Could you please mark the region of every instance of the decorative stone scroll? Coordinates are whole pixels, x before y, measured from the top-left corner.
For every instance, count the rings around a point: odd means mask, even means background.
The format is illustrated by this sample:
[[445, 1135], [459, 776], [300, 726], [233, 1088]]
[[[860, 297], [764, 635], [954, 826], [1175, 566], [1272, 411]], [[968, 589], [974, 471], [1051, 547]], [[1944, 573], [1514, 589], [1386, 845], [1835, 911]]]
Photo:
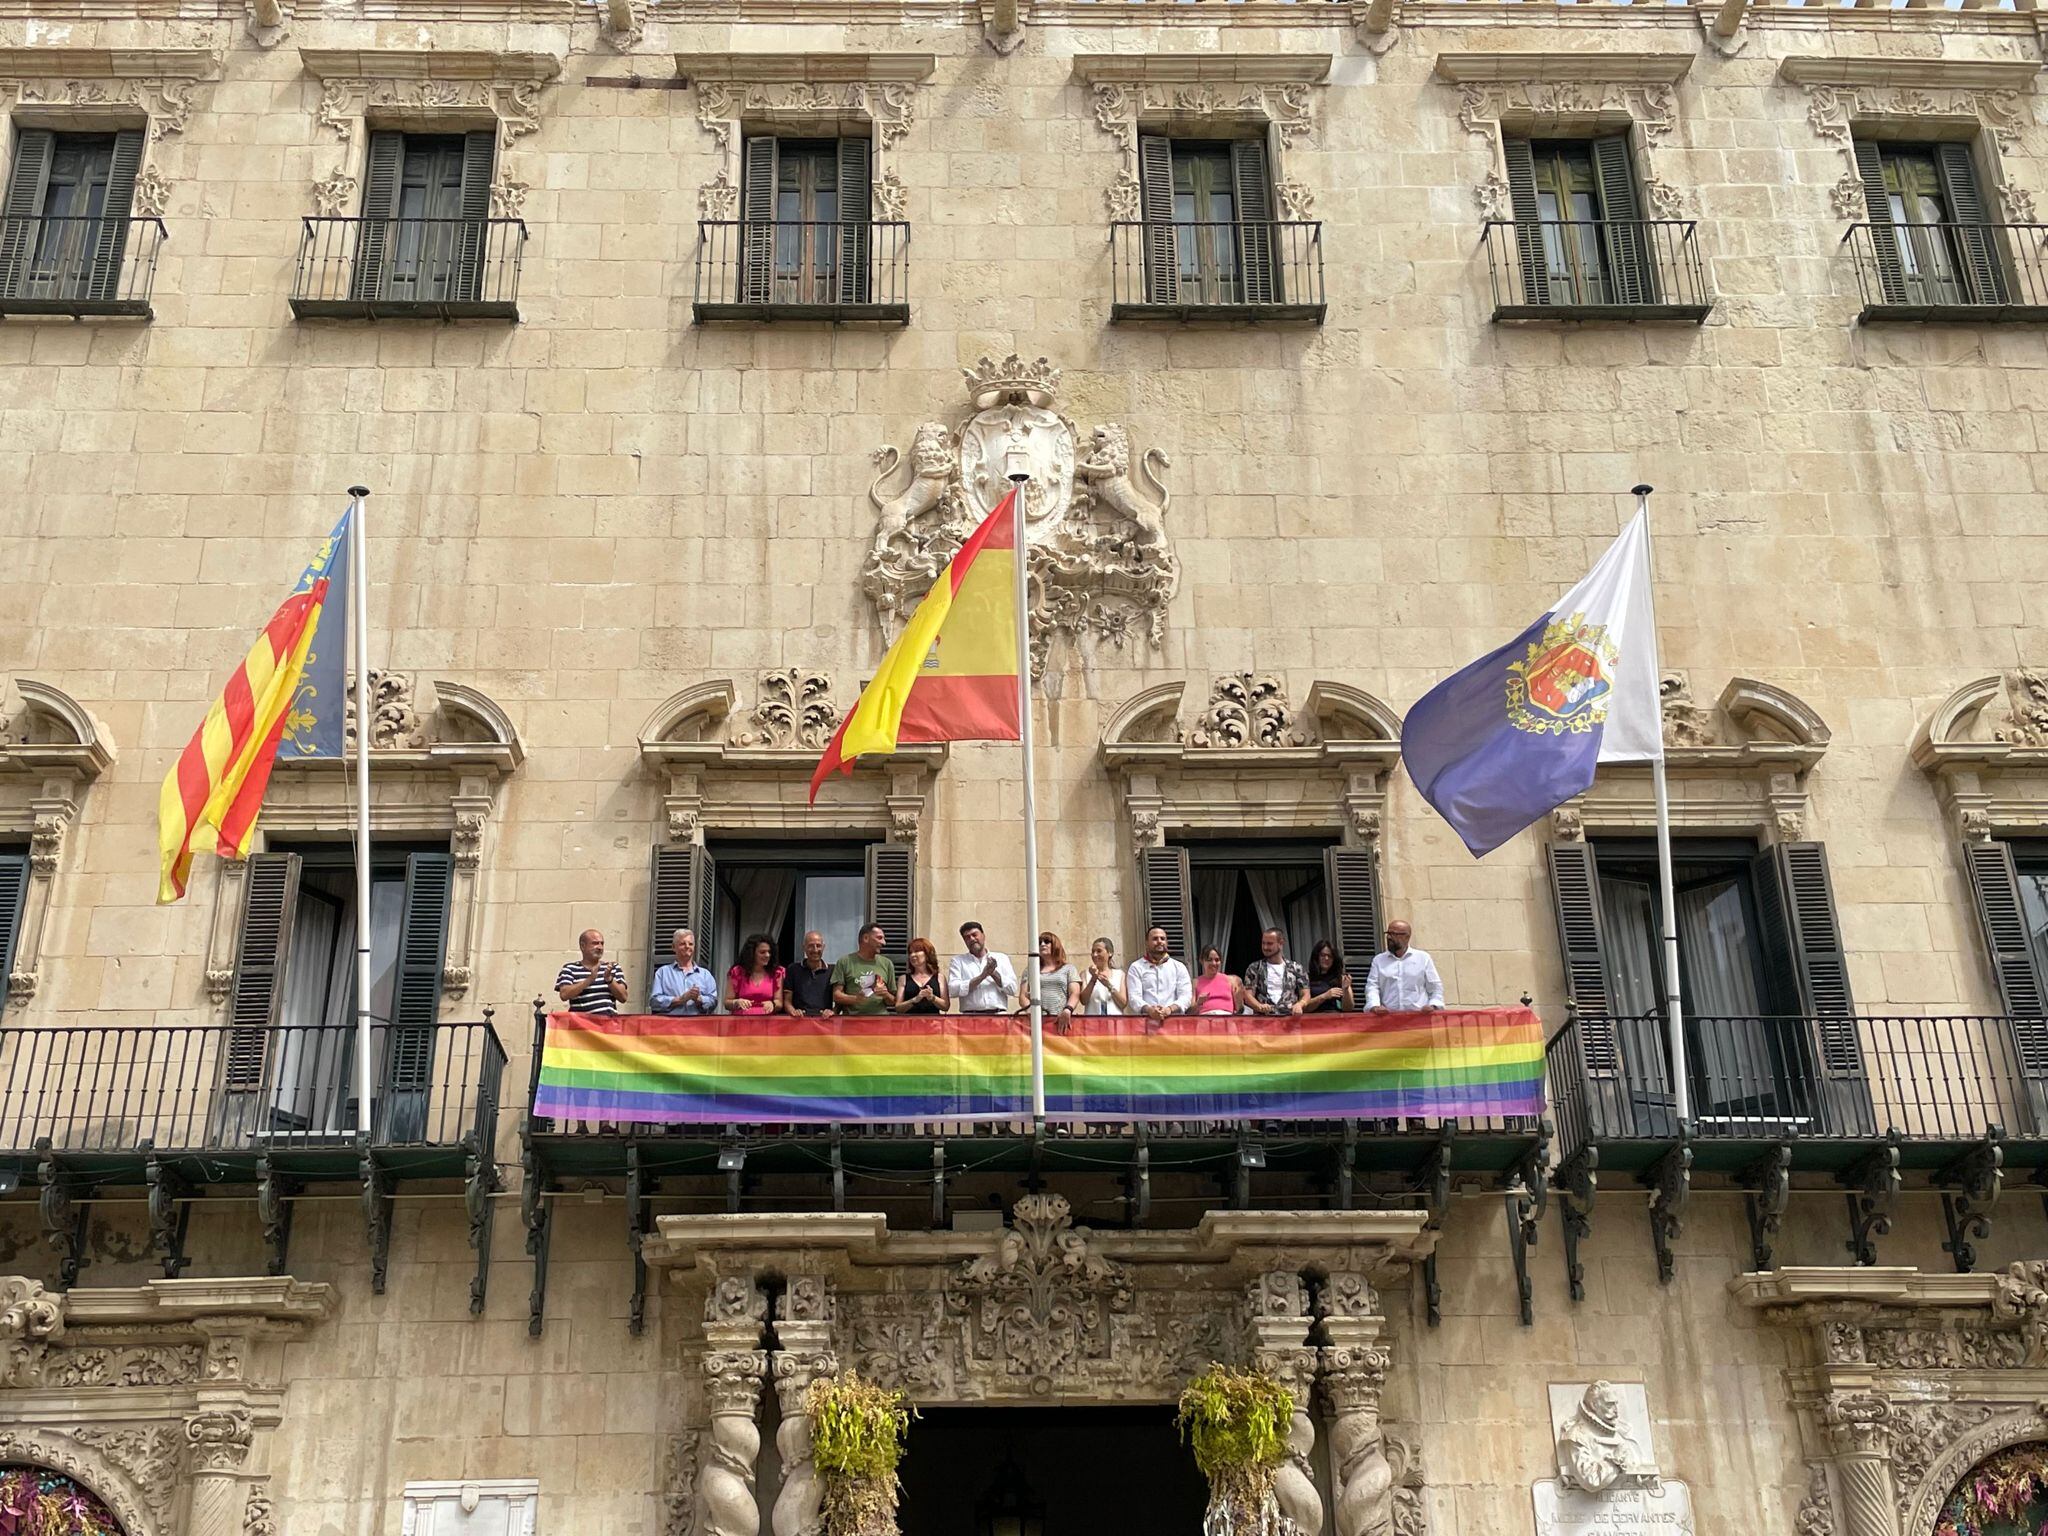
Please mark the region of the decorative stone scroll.
[[2048, 829], [2048, 669], [2024, 666], [1979, 677], [1952, 692], [1919, 727], [1911, 748], [1912, 762], [1935, 779], [1939, 797], [1962, 838], [1981, 842], [1995, 835], [2037, 833]]
[[1779, 77], [1805, 90], [1809, 126], [1844, 157], [1845, 170], [1829, 194], [1833, 213], [1846, 220], [1860, 221], [1869, 217], [1864, 184], [1855, 158], [1854, 143], [1857, 131], [1923, 136], [1947, 130], [1986, 138], [1985, 168], [2005, 221], [2025, 223], [2037, 219], [2033, 194], [2009, 183], [2009, 157], [2017, 158], [2032, 111], [2024, 99], [2042, 65], [2033, 61], [1829, 57], [1789, 58], [1780, 63]]
[[6, 979], [8, 1002], [19, 1004], [32, 999], [38, 987], [43, 943], [68, 833], [78, 816], [87, 789], [114, 761], [113, 745], [80, 701], [47, 684], [19, 678], [10, 693], [0, 694], [0, 833], [27, 834], [29, 846], [29, 879], [12, 967]]
[[1636, 171], [1649, 217], [1662, 220], [1689, 217], [1689, 197], [1659, 175], [1657, 154], [1669, 141], [1679, 119], [1675, 86], [1689, 69], [1694, 53], [1608, 53], [1590, 49], [1574, 53], [1507, 52], [1438, 54], [1436, 77], [1460, 89], [1459, 122], [1468, 134], [1486, 141], [1491, 151], [1488, 174], [1473, 188], [1480, 217], [1489, 222], [1513, 219], [1502, 134], [1563, 135], [1631, 130]]
[[1091, 85], [1091, 113], [1096, 124], [1123, 151], [1124, 163], [1105, 193], [1110, 220], [1131, 223], [1141, 219], [1138, 144], [1140, 129], [1159, 129], [1213, 137], [1253, 131], [1267, 135], [1273, 183], [1283, 220], [1312, 218], [1314, 195], [1290, 153], [1313, 137], [1321, 90], [1326, 86], [1332, 62], [1329, 54], [1250, 55], [1137, 53], [1083, 54], [1074, 56], [1075, 73]]
[[2048, 1436], [2048, 1264], [2036, 1260], [1993, 1274], [1927, 1275], [1910, 1268], [1790, 1268], [1739, 1277], [1729, 1285], [1738, 1303], [1757, 1309], [1766, 1321], [1795, 1330], [1799, 1342], [1786, 1384], [1801, 1418], [1811, 1469], [1794, 1524], [1802, 1536], [1904, 1536], [1933, 1530], [1943, 1501], [1970, 1467], [2001, 1449]]
[[1083, 437], [1071, 419], [1053, 409], [1062, 374], [1046, 358], [1027, 361], [1014, 354], [1000, 360], [986, 355], [964, 373], [970, 413], [953, 425], [935, 419], [918, 427], [912, 441], [908, 478], [893, 492], [886, 490], [905, 460], [893, 445], [876, 452], [880, 472], [868, 493], [878, 523], [861, 582], [891, 640], [969, 535], [1009, 491], [1005, 456], [1021, 451], [1031, 463], [1025, 506], [1035, 659], [1049, 689], [1057, 684], [1044, 663], [1054, 640], [1086, 636], [1122, 647], [1141, 634], [1154, 649], [1163, 644], [1167, 608], [1178, 588], [1181, 568], [1166, 531], [1168, 459], [1156, 448], [1137, 454], [1123, 425], [1105, 422]]

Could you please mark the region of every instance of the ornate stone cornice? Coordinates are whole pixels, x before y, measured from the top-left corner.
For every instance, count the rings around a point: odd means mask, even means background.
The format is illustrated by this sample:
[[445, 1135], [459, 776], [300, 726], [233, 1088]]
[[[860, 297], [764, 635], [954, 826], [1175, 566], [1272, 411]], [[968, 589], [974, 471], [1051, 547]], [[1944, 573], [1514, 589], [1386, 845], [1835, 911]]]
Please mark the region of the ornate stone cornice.
[[1253, 84], [1323, 84], [1329, 79], [1333, 57], [1326, 53], [1291, 53], [1283, 54], [1183, 53], [1078, 53], [1072, 57], [1075, 75], [1091, 83], [1126, 83], [1163, 82], [1179, 84], [1223, 82]]
[[776, 84], [854, 82], [919, 84], [932, 78], [937, 63], [934, 53], [891, 53], [835, 52], [783, 53], [686, 52], [673, 55], [679, 73], [693, 82], [763, 82]]
[[217, 50], [196, 48], [113, 49], [15, 47], [0, 49], [0, 76], [49, 79], [76, 78], [148, 80], [152, 79], [207, 80], [219, 75], [224, 57]]
[[1999, 833], [2036, 832], [2048, 828], [2048, 671], [2025, 666], [1979, 677], [1954, 690], [1919, 726], [1909, 750], [1914, 765], [1934, 778], [1940, 798], [1963, 838], [1981, 841]]
[[320, 80], [453, 81], [486, 81], [509, 85], [523, 83], [542, 84], [560, 77], [563, 61], [559, 55], [540, 52], [426, 49], [326, 49], [302, 48], [297, 51], [307, 72]]
[[1678, 51], [1612, 53], [1595, 50], [1563, 52], [1522, 51], [1450, 52], [1438, 54], [1434, 66], [1437, 77], [1451, 84], [1575, 82], [1641, 86], [1674, 85], [1688, 74], [1697, 54], [1692, 50]]
[[2039, 61], [1799, 55], [1785, 57], [1779, 65], [1779, 77], [1795, 85], [1847, 88], [1875, 87], [1917, 90], [1985, 91], [2011, 93], [2027, 90], [2044, 66]]

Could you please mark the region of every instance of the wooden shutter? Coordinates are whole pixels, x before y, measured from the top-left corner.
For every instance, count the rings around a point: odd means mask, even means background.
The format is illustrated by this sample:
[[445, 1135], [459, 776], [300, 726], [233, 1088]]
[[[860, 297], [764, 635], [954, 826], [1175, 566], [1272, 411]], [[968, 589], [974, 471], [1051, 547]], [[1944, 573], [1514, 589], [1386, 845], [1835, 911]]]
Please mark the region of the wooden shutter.
[[688, 927], [698, 938], [698, 964], [711, 967], [710, 948], [716, 897], [715, 860], [701, 845], [658, 844], [653, 848], [650, 893], [648, 995], [651, 999], [653, 974], [673, 958], [672, 939], [675, 930]]
[[6, 1005], [6, 981], [12, 972], [19, 941], [30, 867], [28, 854], [11, 852], [0, 855], [0, 1016], [4, 1016]]
[[1534, 163], [1530, 140], [1508, 136], [1502, 143], [1515, 229], [1515, 240], [1524, 298], [1529, 305], [1546, 305], [1551, 302], [1548, 277], [1549, 265], [1545, 250], [1540, 207], [1535, 181]]
[[125, 255], [135, 182], [141, 168], [146, 136], [143, 129], [125, 129], [116, 133], [99, 227], [94, 233], [90, 272], [87, 279], [87, 298], [104, 301], [118, 297], [121, 291], [121, 268]]
[[1596, 139], [1591, 148], [1603, 219], [1603, 232], [1615, 302], [1626, 305], [1646, 305], [1658, 302], [1650, 232], [1643, 223], [1626, 134]]
[[1155, 304], [1176, 303], [1178, 266], [1171, 140], [1161, 135], [1139, 135], [1140, 191], [1146, 301]]
[[264, 1086], [267, 1070], [267, 1049], [283, 997], [302, 862], [297, 854], [267, 853], [252, 855], [247, 862], [245, 902], [230, 1000], [228, 1037], [223, 1082], [228, 1089], [250, 1090]]
[[1949, 142], [1936, 145], [1936, 162], [1951, 220], [1956, 224], [1954, 249], [1971, 302], [1986, 305], [2005, 303], [2006, 291], [2000, 249], [1981, 193], [1970, 146], [1965, 143]]
[[1380, 948], [1383, 929], [1377, 846], [1366, 845], [1351, 847], [1331, 847], [1324, 850], [1325, 878], [1332, 910], [1335, 941], [1344, 954], [1357, 998], [1362, 1002], [1367, 969]]
[[867, 845], [865, 867], [867, 920], [880, 923], [884, 928], [885, 950], [900, 974], [907, 968], [908, 947], [915, 915], [915, 849], [907, 844], [882, 842]]
[[[1183, 847], [1145, 847], [1140, 856], [1147, 929], [1157, 926], [1166, 932], [1169, 954], [1184, 961], [1193, 973], [1199, 971], [1199, 958], [1191, 953], [1193, 925], [1188, 851]], [[1142, 933], [1136, 953], [1145, 952]]]
[[1231, 143], [1231, 166], [1240, 238], [1239, 251], [1245, 303], [1270, 304], [1281, 300], [1281, 287], [1277, 264], [1278, 242], [1274, 222], [1273, 197], [1265, 143], [1258, 140], [1238, 140]]
[[427, 1140], [433, 1062], [446, 950], [454, 862], [448, 853], [424, 852], [408, 855], [392, 1009], [385, 1053], [381, 1138], [388, 1143], [409, 1144]]
[[365, 186], [351, 287], [352, 297], [371, 301], [384, 296], [393, 232], [390, 222], [396, 218], [405, 150], [405, 134], [393, 131], [375, 131], [370, 134], [366, 161]]
[[2034, 1124], [2041, 1126], [2048, 1103], [2048, 982], [2032, 949], [2016, 867], [2009, 845], [1999, 842], [1970, 842], [1962, 847], [1994, 976], [2007, 1017], [2018, 1073], [2028, 1086]]
[[1578, 1015], [1582, 1057], [1588, 1073], [1612, 1073], [1619, 1070], [1619, 1048], [1610, 1014], [1611, 1004], [1605, 966], [1597, 871], [1592, 846], [1581, 841], [1549, 844], [1548, 862], [1567, 993]]
[[1764, 851], [1755, 862], [1755, 882], [1762, 921], [1765, 954], [1780, 1007], [1810, 1018], [1811, 1046], [1822, 1082], [1823, 1134], [1852, 1135], [1875, 1132], [1860, 1027], [1855, 1018], [1846, 960], [1824, 847], [1820, 842], [1791, 842]]
[[20, 293], [31, 255], [36, 247], [56, 135], [49, 130], [16, 128], [13, 163], [4, 204], [0, 204], [0, 296], [12, 297]]
[[767, 305], [774, 298], [775, 229], [776, 193], [778, 171], [777, 142], [771, 135], [746, 138], [744, 143], [740, 243], [741, 260], [740, 301]]
[[841, 222], [837, 246], [838, 268], [835, 281], [839, 304], [863, 304], [869, 302], [871, 257], [871, 142], [865, 138], [843, 138], [838, 142], [837, 171], [838, 216]]
[[455, 273], [448, 297], [457, 301], [475, 301], [482, 296], [485, 267], [491, 256], [489, 248], [491, 200], [496, 134], [495, 129], [478, 129], [464, 134], [460, 206], [461, 227], [455, 245]]
[[1872, 250], [1882, 301], [1888, 304], [1904, 304], [1907, 296], [1904, 271], [1884, 177], [1883, 157], [1877, 143], [1856, 139], [1853, 148], [1858, 171], [1864, 185]]

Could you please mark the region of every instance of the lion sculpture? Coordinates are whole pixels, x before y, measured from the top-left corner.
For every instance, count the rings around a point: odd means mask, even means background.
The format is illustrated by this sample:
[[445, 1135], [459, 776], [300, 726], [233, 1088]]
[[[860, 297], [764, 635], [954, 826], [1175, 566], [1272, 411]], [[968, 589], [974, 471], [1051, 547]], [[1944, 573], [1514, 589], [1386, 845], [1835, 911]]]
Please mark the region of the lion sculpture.
[[954, 474], [954, 455], [950, 430], [942, 423], [930, 420], [916, 428], [910, 455], [913, 476], [907, 487], [885, 502], [879, 494], [882, 486], [902, 463], [902, 457], [893, 446], [884, 449], [879, 456], [884, 465], [867, 493], [879, 513], [875, 549], [879, 553], [902, 539], [907, 542], [911, 524], [941, 502]]
[[1156, 503], [1141, 492], [1135, 483], [1128, 430], [1119, 424], [1106, 424], [1095, 427], [1090, 452], [1076, 464], [1076, 475], [1087, 484], [1095, 502], [1135, 529], [1134, 545], [1141, 550], [1163, 549], [1167, 541], [1164, 519], [1171, 498], [1162, 473], [1171, 466], [1165, 454], [1156, 448], [1147, 451], [1139, 466], [1157, 493]]

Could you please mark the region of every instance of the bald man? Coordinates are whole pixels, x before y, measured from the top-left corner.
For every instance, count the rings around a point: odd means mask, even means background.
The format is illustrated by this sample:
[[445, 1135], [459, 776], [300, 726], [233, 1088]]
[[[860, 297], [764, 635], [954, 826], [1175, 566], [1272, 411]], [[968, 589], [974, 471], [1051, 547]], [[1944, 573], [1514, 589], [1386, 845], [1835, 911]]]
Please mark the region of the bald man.
[[1366, 986], [1365, 1006], [1373, 1013], [1439, 1011], [1444, 1007], [1444, 990], [1431, 956], [1412, 946], [1412, 928], [1406, 920], [1394, 919], [1386, 927], [1386, 949], [1376, 955], [1371, 965]]
[[620, 967], [603, 960], [604, 938], [600, 930], [590, 929], [579, 935], [580, 958], [563, 966], [557, 976], [556, 987], [558, 995], [571, 1011], [591, 1015], [617, 1015], [621, 1004], [628, 998], [628, 988]]

